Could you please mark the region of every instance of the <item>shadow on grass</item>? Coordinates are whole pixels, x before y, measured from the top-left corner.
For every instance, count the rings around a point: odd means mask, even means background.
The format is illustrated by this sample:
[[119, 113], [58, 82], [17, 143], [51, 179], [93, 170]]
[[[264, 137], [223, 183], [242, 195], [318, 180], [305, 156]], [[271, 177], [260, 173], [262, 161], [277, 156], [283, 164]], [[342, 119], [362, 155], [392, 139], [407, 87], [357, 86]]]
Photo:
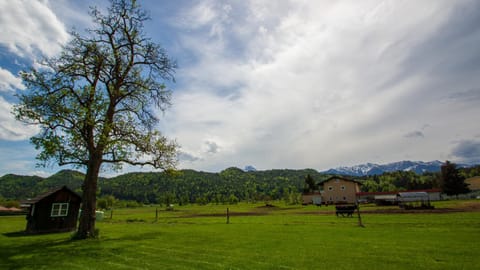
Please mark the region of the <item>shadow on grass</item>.
[[110, 257], [114, 257], [118, 254], [122, 254], [130, 250], [134, 243], [146, 239], [153, 239], [159, 237], [159, 233], [150, 232], [141, 234], [126, 234], [111, 238], [105, 238], [81, 240], [71, 240], [71, 234], [63, 233], [58, 235], [52, 234], [37, 234], [39, 235], [26, 234], [22, 231], [3, 233], [7, 238], [2, 239], [8, 241], [0, 241], [0, 269], [65, 269], [75, 265], [87, 265], [100, 263]]
[[9, 237], [19, 237], [32, 236], [28, 234], [27, 235], [25, 231], [19, 231], [15, 232], [3, 233], [4, 236]]
[[[3, 235], [10, 238], [21, 237], [38, 237], [46, 235], [51, 235], [61, 233], [68, 233], [66, 232], [52, 232], [34, 233], [28, 233], [23, 230], [22, 231], [18, 231], [14, 232], [3, 233]], [[73, 232], [74, 231], [70, 232], [73, 233]]]
[[[0, 247], [2, 251], [0, 254], [0, 269], [26, 269], [42, 267], [53, 267], [59, 263], [59, 261], [66, 257], [63, 253], [64, 251], [62, 247], [64, 247], [73, 241], [69, 239], [43, 240], [39, 235], [29, 235], [22, 232], [5, 233], [4, 235], [8, 237], [20, 237], [23, 239], [16, 239], [7, 246], [2, 243]], [[51, 259], [55, 257], [55, 261]]]

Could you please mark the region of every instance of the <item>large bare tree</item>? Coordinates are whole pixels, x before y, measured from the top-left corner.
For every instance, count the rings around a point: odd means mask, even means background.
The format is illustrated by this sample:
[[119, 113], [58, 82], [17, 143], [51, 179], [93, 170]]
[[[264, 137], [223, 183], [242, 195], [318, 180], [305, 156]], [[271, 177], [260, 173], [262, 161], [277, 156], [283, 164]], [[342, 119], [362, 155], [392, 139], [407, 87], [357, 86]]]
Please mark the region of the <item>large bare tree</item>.
[[37, 158], [43, 166], [53, 161], [61, 165], [72, 165], [86, 168], [86, 174], [83, 186], [83, 197], [82, 210], [77, 235], [79, 239], [95, 237], [95, 215], [97, 184], [102, 164], [110, 164], [115, 169], [119, 169], [123, 164], [140, 165], [150, 165], [156, 168], [167, 169], [174, 168], [176, 161], [176, 143], [168, 139], [155, 129], [158, 122], [157, 114], [170, 106], [170, 91], [165, 87], [165, 82], [174, 80], [173, 74], [176, 66], [163, 49], [146, 36], [143, 30], [143, 23], [149, 18], [146, 12], [133, 0], [111, 0], [106, 15], [96, 8], [92, 8], [90, 13], [95, 25], [83, 35], [72, 31], [72, 39], [64, 48], [59, 56], [46, 59], [42, 68], [30, 70], [22, 73], [22, 78], [28, 90], [19, 96], [19, 104], [13, 109], [17, 120], [41, 126], [41, 132], [30, 140], [40, 152]]

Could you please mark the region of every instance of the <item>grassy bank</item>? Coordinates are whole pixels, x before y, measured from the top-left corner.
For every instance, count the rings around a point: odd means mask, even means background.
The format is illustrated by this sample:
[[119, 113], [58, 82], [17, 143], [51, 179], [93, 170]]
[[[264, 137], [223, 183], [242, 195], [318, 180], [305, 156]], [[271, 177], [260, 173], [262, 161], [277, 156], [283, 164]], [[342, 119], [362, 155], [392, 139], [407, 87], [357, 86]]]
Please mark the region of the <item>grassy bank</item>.
[[365, 227], [358, 227], [356, 218], [337, 218], [331, 212], [334, 207], [292, 207], [266, 208], [261, 205], [241, 204], [228, 207], [231, 213], [230, 224], [226, 224], [225, 211], [227, 206], [218, 205], [177, 207], [175, 212], [160, 210], [156, 221], [154, 207], [114, 210], [112, 221], [108, 218], [97, 223], [101, 234], [100, 239], [83, 241], [70, 241], [70, 233], [25, 236], [18, 232], [26, 226], [24, 217], [0, 217], [0, 269], [243, 269], [465, 269], [477, 269], [480, 262], [478, 243], [480, 236], [480, 212], [464, 212], [433, 214], [366, 214], [362, 216]]

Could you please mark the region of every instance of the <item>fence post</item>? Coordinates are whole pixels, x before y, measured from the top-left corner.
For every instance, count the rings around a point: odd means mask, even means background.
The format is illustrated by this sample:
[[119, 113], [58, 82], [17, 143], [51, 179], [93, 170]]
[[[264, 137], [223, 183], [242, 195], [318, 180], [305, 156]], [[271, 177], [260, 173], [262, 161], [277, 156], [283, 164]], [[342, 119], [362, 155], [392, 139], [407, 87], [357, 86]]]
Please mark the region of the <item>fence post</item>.
[[157, 223], [158, 219], [158, 207], [156, 209], [155, 220]]
[[357, 207], [358, 219], [358, 226], [363, 227], [365, 227], [362, 222], [362, 221], [360, 213], [360, 205], [361, 204], [357, 203]]
[[226, 224], [229, 224], [229, 208], [227, 208], [227, 210], [226, 214], [227, 220]]

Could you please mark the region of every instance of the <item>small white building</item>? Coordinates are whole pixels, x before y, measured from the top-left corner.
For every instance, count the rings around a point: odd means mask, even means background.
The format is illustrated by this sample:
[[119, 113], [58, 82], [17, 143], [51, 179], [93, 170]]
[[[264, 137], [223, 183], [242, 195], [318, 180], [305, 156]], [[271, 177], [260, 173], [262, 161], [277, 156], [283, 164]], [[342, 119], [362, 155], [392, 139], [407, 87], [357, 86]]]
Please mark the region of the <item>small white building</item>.
[[400, 202], [429, 202], [430, 200], [429, 196], [427, 192], [399, 192], [397, 195], [397, 200]]
[[378, 205], [389, 205], [396, 204], [397, 202], [397, 195], [395, 194], [377, 194], [379, 195], [374, 195], [374, 202]]

